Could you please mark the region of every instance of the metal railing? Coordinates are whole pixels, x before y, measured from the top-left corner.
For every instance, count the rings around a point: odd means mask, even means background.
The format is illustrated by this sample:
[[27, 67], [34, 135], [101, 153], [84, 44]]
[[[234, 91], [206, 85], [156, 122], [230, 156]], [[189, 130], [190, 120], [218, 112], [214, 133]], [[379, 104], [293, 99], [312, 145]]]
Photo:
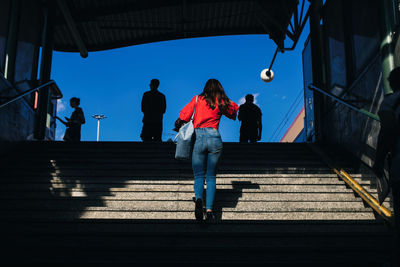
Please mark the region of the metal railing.
[[336, 165], [323, 149], [312, 143], [308, 143], [308, 147], [316, 154], [320, 157], [322, 161], [326, 163], [333, 172], [337, 174], [337, 176], [341, 179], [360, 197], [364, 200], [366, 204], [370, 206], [374, 211], [384, 219], [388, 221], [392, 220], [393, 216], [392, 212], [382, 204], [361, 185], [349, 174], [343, 169], [335, 166]]
[[360, 108], [350, 103], [349, 103], [343, 99], [336, 96], [331, 93], [317, 87], [311, 84], [311, 85], [308, 86], [308, 89], [321, 93], [333, 99], [338, 102], [355, 111], [363, 114], [379, 122], [380, 122], [379, 116], [368, 111], [362, 108]]
[[[314, 146], [310, 145], [310, 146], [316, 153], [320, 155], [332, 170], [357, 194], [376, 212], [386, 220], [390, 220], [393, 216], [392, 212], [383, 205], [379, 204], [378, 200], [367, 191], [344, 170], [341, 168], [337, 168], [331, 163], [332, 161], [321, 151]], [[355, 111], [363, 114], [379, 122], [380, 122], [379, 116], [368, 111], [364, 109], [358, 107], [332, 94], [313, 85], [309, 85], [308, 88], [311, 90], [316, 91], [325, 95], [329, 97], [351, 109]]]
[[371, 208], [386, 220], [390, 220], [393, 216], [392, 212], [383, 205], [379, 204], [379, 201], [367, 191], [352, 177], [345, 170], [341, 169], [332, 168], [335, 173], [349, 186], [353, 189], [353, 191], [359, 195]]
[[30, 89], [15, 96], [10, 99], [9, 99], [3, 103], [0, 104], [0, 108], [2, 108], [22, 98], [27, 95], [39, 90], [48, 87], [46, 86], [51, 86], [51, 87], [56, 93], [56, 99], [62, 98], [63, 96], [56, 83], [54, 80], [50, 80], [50, 81], [43, 84], [34, 88]]

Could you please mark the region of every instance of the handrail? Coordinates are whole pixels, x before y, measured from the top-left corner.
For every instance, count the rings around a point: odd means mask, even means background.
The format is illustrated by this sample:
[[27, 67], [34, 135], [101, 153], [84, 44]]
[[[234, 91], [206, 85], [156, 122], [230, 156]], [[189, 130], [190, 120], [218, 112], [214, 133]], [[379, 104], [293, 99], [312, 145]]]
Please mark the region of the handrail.
[[1, 108], [20, 99], [25, 96], [31, 93], [51, 85], [55, 86], [56, 90], [56, 91], [58, 94], [57, 99], [62, 98], [63, 96], [56, 83], [54, 80], [50, 80], [50, 81], [39, 86], [28, 90], [13, 97], [9, 100], [4, 103], [0, 104], [0, 108]]
[[320, 157], [323, 162], [328, 165], [331, 170], [335, 173], [358, 195], [379, 215], [384, 219], [388, 221], [392, 220], [393, 216], [392, 212], [383, 205], [379, 204], [378, 200], [373, 196], [362, 186], [349, 175], [344, 169], [336, 167], [331, 158], [320, 148], [314, 144], [308, 143], [308, 147], [316, 154]]
[[307, 87], [311, 90], [316, 91], [325, 95], [348, 107], [349, 108], [365, 115], [379, 122], [380, 122], [379, 116], [368, 111], [362, 108], [360, 108], [354, 105], [349, 103], [341, 98], [338, 97], [330, 93], [311, 84]]
[[345, 171], [346, 170], [333, 168], [333, 171], [346, 183], [353, 189], [353, 191], [357, 193], [360, 197], [366, 201], [369, 206], [373, 209], [381, 216], [385, 219], [390, 220], [393, 216], [392, 212], [385, 207], [384, 205], [380, 205], [377, 199], [370, 194]]

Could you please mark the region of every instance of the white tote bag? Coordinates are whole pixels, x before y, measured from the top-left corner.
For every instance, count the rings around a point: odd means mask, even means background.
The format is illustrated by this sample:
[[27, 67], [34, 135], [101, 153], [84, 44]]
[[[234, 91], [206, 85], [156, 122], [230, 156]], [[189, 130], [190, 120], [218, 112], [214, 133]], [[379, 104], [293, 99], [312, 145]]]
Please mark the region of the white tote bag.
[[193, 113], [189, 122], [186, 123], [180, 128], [178, 133], [175, 138], [176, 144], [176, 146], [175, 159], [182, 160], [186, 160], [190, 159], [190, 157], [192, 150], [194, 129], [193, 120], [197, 104], [197, 102], [198, 96], [196, 96], [196, 101]]

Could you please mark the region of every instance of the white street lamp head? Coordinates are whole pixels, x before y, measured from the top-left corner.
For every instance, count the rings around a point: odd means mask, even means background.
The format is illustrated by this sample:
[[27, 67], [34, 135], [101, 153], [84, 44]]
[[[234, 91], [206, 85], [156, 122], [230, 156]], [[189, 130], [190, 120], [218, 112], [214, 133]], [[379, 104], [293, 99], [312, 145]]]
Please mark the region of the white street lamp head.
[[274, 72], [271, 70], [267, 68], [262, 70], [260, 75], [261, 79], [265, 82], [271, 82], [273, 80], [274, 76]]
[[95, 119], [101, 120], [102, 119], [108, 118], [106, 116], [101, 114], [102, 115], [96, 114], [91, 116]]

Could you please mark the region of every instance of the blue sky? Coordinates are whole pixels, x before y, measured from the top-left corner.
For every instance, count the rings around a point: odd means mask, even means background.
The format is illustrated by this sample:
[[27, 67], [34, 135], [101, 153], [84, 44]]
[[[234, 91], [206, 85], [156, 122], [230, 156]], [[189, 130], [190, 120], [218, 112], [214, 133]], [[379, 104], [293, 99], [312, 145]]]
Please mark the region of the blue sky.
[[[140, 141], [143, 115], [140, 110], [141, 99], [144, 92], [149, 90], [149, 81], [154, 78], [160, 79], [159, 91], [165, 94], [167, 101], [167, 109], [164, 119], [163, 142], [174, 136], [173, 125], [184, 105], [189, 102], [194, 95], [202, 92], [205, 82], [210, 78], [216, 78], [221, 82], [227, 94], [234, 102], [239, 103], [247, 93], [256, 94], [256, 101], [263, 113], [263, 127], [262, 142], [279, 141], [303, 105], [302, 91], [302, 65], [301, 54], [308, 31], [307, 25], [295, 51], [279, 53], [272, 69], [276, 73], [273, 82], [265, 83], [260, 78], [261, 69], [268, 68], [276, 47], [275, 43], [266, 35], [249, 35], [197, 38], [153, 43], [91, 53], [85, 60], [76, 53], [54, 52], [52, 76], [64, 94], [58, 108], [58, 117], [70, 116], [73, 110], [68, 105], [70, 97], [79, 97], [86, 117], [86, 123], [82, 128], [82, 141], [96, 141], [97, 121], [90, 116], [94, 114], [105, 114], [108, 118], [101, 121], [100, 141]], [[220, 130], [223, 141], [236, 142], [239, 138], [240, 122], [222, 118], [220, 125]], [[284, 118], [292, 104], [300, 94], [302, 99], [297, 101], [295, 111], [286, 120], [286, 124], [278, 135], [271, 141], [271, 136]], [[56, 139], [61, 141], [65, 128], [61, 123], [57, 123]]]

